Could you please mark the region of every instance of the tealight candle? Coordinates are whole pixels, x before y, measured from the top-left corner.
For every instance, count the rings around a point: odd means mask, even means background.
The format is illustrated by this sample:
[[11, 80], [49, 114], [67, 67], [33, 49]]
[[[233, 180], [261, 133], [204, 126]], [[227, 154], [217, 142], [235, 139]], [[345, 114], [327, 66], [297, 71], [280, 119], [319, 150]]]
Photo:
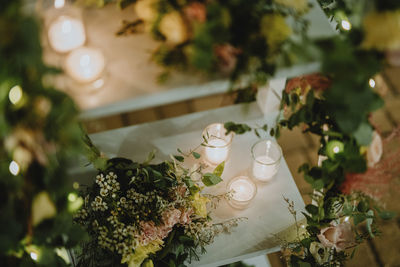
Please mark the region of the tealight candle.
[[61, 16], [57, 19], [50, 25], [48, 33], [48, 37], [51, 47], [56, 51], [62, 53], [68, 52], [81, 46], [84, 44], [86, 39], [84, 26], [81, 20], [67, 16]]
[[271, 180], [275, 176], [278, 171], [280, 165], [280, 161], [282, 154], [280, 146], [275, 142], [267, 139], [268, 140], [262, 140], [253, 145], [252, 150], [253, 161], [252, 170], [253, 177], [257, 180], [263, 182], [267, 182]]
[[102, 73], [104, 69], [105, 64], [105, 60], [103, 55], [100, 50], [92, 48], [85, 47], [81, 47], [71, 52], [66, 59], [65, 64], [65, 69], [68, 74], [74, 79], [79, 82], [84, 83], [92, 82], [96, 80]]
[[227, 188], [228, 192], [232, 192], [232, 196], [230, 200], [229, 199], [229, 204], [233, 207], [239, 209], [243, 209], [247, 207], [254, 198], [257, 192], [257, 188], [254, 182], [250, 180], [247, 176], [240, 176], [233, 178], [229, 183]]
[[229, 156], [231, 143], [233, 138], [233, 133], [226, 134], [226, 130], [223, 124], [219, 123], [215, 123], [208, 126], [206, 128], [203, 132], [203, 139], [206, 141], [202, 144], [205, 146], [204, 151], [205, 160], [211, 165], [217, 165], [227, 160]]

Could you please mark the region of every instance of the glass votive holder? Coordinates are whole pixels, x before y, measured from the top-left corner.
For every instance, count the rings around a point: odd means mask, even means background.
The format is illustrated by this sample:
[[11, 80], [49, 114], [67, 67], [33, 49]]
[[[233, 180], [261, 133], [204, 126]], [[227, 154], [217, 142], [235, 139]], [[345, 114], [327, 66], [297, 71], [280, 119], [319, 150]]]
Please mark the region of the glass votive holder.
[[232, 141], [234, 136], [233, 132], [226, 135], [227, 131], [222, 123], [213, 123], [215, 124], [208, 125], [203, 132], [203, 136], [204, 156], [205, 161], [210, 165], [215, 166], [227, 160], [229, 157], [231, 146]]
[[255, 183], [250, 179], [246, 176], [239, 176], [234, 178], [228, 183], [227, 187], [227, 191], [232, 193], [231, 197], [228, 202], [233, 208], [240, 209], [244, 209], [249, 206], [249, 205], [256, 195], [257, 191], [257, 187]]
[[253, 178], [259, 181], [263, 182], [267, 182], [271, 180], [275, 176], [279, 169], [282, 153], [281, 147], [273, 140], [269, 139], [265, 139], [257, 142], [253, 145], [251, 150], [252, 154], [253, 161], [252, 168], [252, 174]]

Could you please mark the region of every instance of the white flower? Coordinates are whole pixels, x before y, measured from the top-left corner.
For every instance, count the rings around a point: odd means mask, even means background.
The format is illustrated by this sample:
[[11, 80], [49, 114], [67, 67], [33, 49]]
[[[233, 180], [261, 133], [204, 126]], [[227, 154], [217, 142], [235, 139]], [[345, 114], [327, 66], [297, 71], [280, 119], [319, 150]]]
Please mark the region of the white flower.
[[100, 195], [103, 197], [106, 197], [108, 194], [108, 190], [104, 188], [103, 187], [100, 191]]
[[312, 242], [310, 245], [310, 252], [313, 256], [317, 263], [321, 265], [327, 262], [329, 258], [329, 253], [328, 249], [324, 247], [321, 243], [317, 242]]
[[96, 176], [96, 182], [99, 186], [103, 186], [102, 185], [105, 180], [104, 176], [102, 175], [104, 174], [100, 174]]
[[367, 162], [369, 167], [375, 166], [374, 165], [378, 162], [379, 162], [382, 156], [383, 152], [383, 145], [381, 136], [375, 131], [373, 132], [372, 141], [368, 148], [367, 153]]

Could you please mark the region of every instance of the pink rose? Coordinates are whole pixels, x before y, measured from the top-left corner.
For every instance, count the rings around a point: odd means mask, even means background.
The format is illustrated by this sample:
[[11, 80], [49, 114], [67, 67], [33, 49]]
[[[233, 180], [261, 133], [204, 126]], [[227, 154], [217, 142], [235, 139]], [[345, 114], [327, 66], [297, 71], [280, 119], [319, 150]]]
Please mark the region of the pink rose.
[[165, 226], [167, 225], [163, 225], [158, 227], [158, 237], [161, 239], [163, 239], [167, 237], [168, 235], [172, 230], [172, 228], [170, 227]]
[[189, 20], [192, 20], [200, 22], [205, 22], [206, 18], [206, 9], [205, 5], [199, 2], [193, 2], [184, 8], [184, 12], [186, 16]]
[[185, 225], [191, 223], [191, 217], [190, 217], [193, 213], [193, 209], [190, 209], [186, 210], [182, 209], [181, 212], [181, 216], [179, 222], [180, 224]]
[[141, 230], [141, 234], [140, 239], [143, 245], [147, 245], [150, 242], [158, 238], [158, 233], [159, 233], [158, 229], [152, 221], [145, 222], [141, 221], [140, 224]]
[[334, 248], [338, 251], [341, 251], [353, 245], [354, 245], [354, 235], [351, 228], [351, 224], [348, 222], [344, 222], [340, 224], [336, 225], [337, 224], [331, 221], [331, 226], [323, 228], [318, 236], [317, 236], [320, 241], [322, 245], [328, 248]]
[[214, 48], [214, 52], [218, 59], [220, 65], [221, 71], [228, 73], [232, 71], [235, 67], [237, 62], [237, 55], [238, 55], [242, 52], [241, 50], [236, 48], [229, 44], [222, 44], [220, 45], [216, 45]]
[[179, 222], [181, 215], [181, 211], [177, 209], [171, 209], [173, 210], [168, 210], [162, 213], [162, 219], [164, 223], [164, 225], [170, 228], [172, 228], [175, 224]]

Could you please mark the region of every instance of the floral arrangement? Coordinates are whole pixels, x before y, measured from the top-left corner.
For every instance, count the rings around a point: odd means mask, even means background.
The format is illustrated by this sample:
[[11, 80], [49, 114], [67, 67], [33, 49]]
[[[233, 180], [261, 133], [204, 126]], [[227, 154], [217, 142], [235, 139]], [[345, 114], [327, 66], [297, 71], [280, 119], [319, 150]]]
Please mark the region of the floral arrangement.
[[[0, 207], [0, 261], [2, 266], [67, 266], [69, 260], [66, 249], [76, 246], [81, 239], [85, 237], [83, 230], [72, 222], [72, 215], [79, 203], [71, 181], [67, 178], [66, 169], [70, 158], [82, 153], [81, 131], [77, 119], [78, 112], [72, 100], [62, 93], [45, 85], [42, 81], [46, 74], [54, 71], [43, 64], [39, 36], [39, 26], [35, 19], [27, 10], [21, 1], [10, 1], [2, 1], [0, 12], [0, 110], [0, 173], [0, 192], [1, 196]], [[80, 185], [75, 183], [75, 188]]]
[[[304, 173], [305, 180], [312, 185], [314, 192], [312, 198], [313, 202], [305, 207], [306, 211], [301, 213], [306, 217], [306, 224], [300, 224], [297, 219], [297, 213], [294, 209], [294, 203], [287, 199], [289, 210], [295, 218], [297, 233], [295, 240], [283, 244], [282, 249], [289, 266], [342, 266], [351, 255], [348, 250], [355, 248], [366, 239], [372, 238], [379, 234], [378, 223], [380, 219], [388, 220], [396, 214], [381, 209], [383, 197], [390, 187], [396, 186], [393, 182], [398, 176], [396, 172], [398, 165], [396, 156], [400, 150], [399, 146], [394, 144], [400, 142], [398, 129], [383, 141], [381, 137], [368, 120], [368, 115], [365, 122], [370, 128], [368, 132], [366, 125], [355, 127], [354, 133], [346, 133], [342, 130], [340, 121], [332, 110], [327, 97], [338, 81], [322, 74], [311, 74], [289, 80], [283, 93], [281, 107], [282, 113], [275, 128], [271, 129], [270, 134], [279, 136], [281, 129], [301, 126], [304, 132], [310, 132], [319, 136], [321, 141], [321, 146], [318, 152], [321, 163], [317, 166], [310, 166], [306, 164], [300, 166], [299, 171]], [[260, 129], [251, 127], [247, 125], [229, 122], [224, 125], [229, 130], [239, 134]], [[372, 89], [365, 87], [371, 95], [379, 99]], [[358, 127], [363, 127], [363, 135], [359, 135]], [[349, 123], [364, 124], [358, 120]], [[373, 108], [380, 107], [376, 103], [371, 105]], [[267, 130], [264, 126], [261, 130]], [[359, 92], [358, 97], [363, 94]]]
[[201, 179], [203, 185], [212, 186], [223, 180], [219, 177], [223, 171], [223, 164], [217, 166], [213, 173], [202, 173], [203, 166], [197, 165], [190, 169], [185, 168], [178, 160], [182, 160], [180, 156], [169, 161], [152, 165], [149, 160], [144, 163], [140, 164], [124, 158], [116, 158], [107, 160], [103, 169], [99, 171], [94, 184], [87, 189], [83, 196], [85, 201], [83, 206], [76, 215], [76, 221], [84, 227], [91, 237], [91, 241], [83, 247], [78, 266], [131, 266], [185, 266], [185, 260], [198, 259], [198, 252], [204, 253], [206, 245], [212, 243], [215, 236], [223, 232], [227, 232], [238, 223], [239, 219], [234, 219], [221, 223], [213, 223], [207, 208], [208, 203], [215, 207], [217, 202], [228, 195], [213, 196], [202, 194], [199, 182], [194, 182]]
[[[235, 80], [239, 80], [244, 75], [248, 83], [264, 81], [273, 74], [277, 65], [287, 61], [291, 58], [290, 47], [294, 43], [293, 34], [301, 34], [306, 26], [306, 22], [301, 17], [309, 8], [307, 0], [242, 1], [222, 1], [194, 0], [177, 1], [165, 0], [139, 0], [137, 1], [118, 1], [119, 5], [124, 7], [133, 2], [138, 19], [133, 21], [126, 21], [118, 34], [121, 35], [144, 32], [150, 33], [160, 44], [153, 54], [154, 61], [164, 67], [166, 71], [159, 77], [163, 80], [168, 77], [170, 70], [189, 71], [199, 71], [212, 76], [219, 75], [229, 75]], [[295, 17], [296, 25], [291, 26], [285, 21], [288, 16]], [[93, 1], [80, 1], [89, 4], [93, 4]], [[105, 4], [102, 0], [97, 6]]]

